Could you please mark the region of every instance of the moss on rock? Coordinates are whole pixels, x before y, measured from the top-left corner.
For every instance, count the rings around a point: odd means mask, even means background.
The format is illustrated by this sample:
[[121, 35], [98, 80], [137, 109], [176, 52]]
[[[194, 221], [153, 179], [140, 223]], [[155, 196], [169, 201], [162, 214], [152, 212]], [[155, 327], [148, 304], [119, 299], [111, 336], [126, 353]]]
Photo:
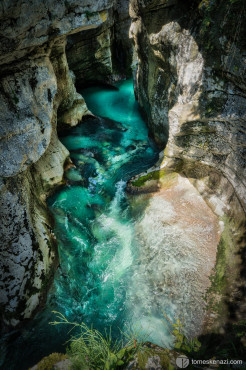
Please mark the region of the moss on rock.
[[56, 353], [49, 354], [51, 355], [45, 357], [36, 365], [32, 368], [30, 370], [51, 370], [55, 368], [54, 365], [61, 361], [65, 360], [68, 358], [66, 354], [58, 353], [54, 352]]
[[148, 174], [141, 176], [136, 180], [131, 183], [133, 186], [140, 187], [144, 185], [148, 181], [155, 180], [159, 180], [161, 175], [164, 175], [164, 171], [156, 170], [157, 171], [149, 172]]

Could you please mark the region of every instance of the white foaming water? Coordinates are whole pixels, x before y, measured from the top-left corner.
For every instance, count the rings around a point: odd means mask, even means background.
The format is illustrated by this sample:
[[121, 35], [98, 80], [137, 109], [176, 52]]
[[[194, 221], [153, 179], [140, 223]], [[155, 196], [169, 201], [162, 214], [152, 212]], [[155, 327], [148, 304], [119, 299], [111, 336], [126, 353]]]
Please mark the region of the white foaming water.
[[[105, 272], [107, 279], [103, 281], [108, 281], [110, 275], [114, 280], [119, 280], [128, 268], [132, 265], [133, 259], [131, 248], [132, 248], [133, 235], [133, 231], [132, 226], [123, 219], [122, 218], [121, 201], [125, 198], [124, 190], [127, 183], [121, 180], [116, 185], [117, 190], [113, 199], [110, 205], [109, 212], [108, 214], [103, 214], [99, 217], [98, 221], [100, 225], [101, 230], [103, 230], [99, 233], [105, 235], [110, 233], [115, 236], [103, 245], [103, 253], [110, 249], [110, 245], [117, 246], [115, 253], [113, 257], [110, 261]], [[95, 247], [96, 252], [95, 255], [97, 255], [102, 246], [100, 242], [99, 245]]]
[[[124, 330], [138, 328], [140, 332], [139, 336], [162, 346], [168, 347], [172, 347], [172, 340], [162, 312], [163, 310], [170, 318], [177, 309], [173, 303], [168, 300], [168, 291], [164, 295], [162, 287], [166, 268], [174, 272], [178, 267], [173, 259], [174, 265], [165, 256], [167, 246], [164, 247], [165, 253], [161, 247], [163, 240], [163, 233], [158, 235], [159, 227], [150, 223], [148, 212], [143, 219], [137, 222], [134, 230], [134, 224], [122, 214], [122, 206], [121, 204], [125, 197], [124, 191], [126, 183], [120, 180], [116, 185], [116, 193], [110, 205], [108, 212], [99, 216], [97, 226], [94, 230], [97, 237], [103, 236], [95, 247], [95, 251], [93, 261], [93, 270], [97, 266], [101, 266], [107, 261], [104, 272], [101, 277], [101, 285], [102, 289], [105, 293], [113, 287], [115, 296], [118, 294], [120, 285], [125, 288], [126, 296], [124, 305], [126, 309], [124, 323]], [[160, 206], [167, 208], [167, 204], [162, 203], [158, 200], [153, 201], [153, 207], [156, 212], [160, 211]], [[172, 237], [174, 230], [167, 229], [164, 236], [168, 237]], [[176, 213], [169, 207], [168, 218]], [[164, 257], [164, 260], [160, 263], [159, 259]], [[141, 232], [141, 238], [137, 240], [138, 236]], [[112, 248], [115, 248], [113, 255], [112, 254]]]

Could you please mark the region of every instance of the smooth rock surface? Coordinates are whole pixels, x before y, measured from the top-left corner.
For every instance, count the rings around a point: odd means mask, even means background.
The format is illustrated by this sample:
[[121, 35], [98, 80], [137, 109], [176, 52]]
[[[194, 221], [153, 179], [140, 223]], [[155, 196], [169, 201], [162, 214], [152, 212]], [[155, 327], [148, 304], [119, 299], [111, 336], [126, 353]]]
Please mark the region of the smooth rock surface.
[[[165, 1], [159, 5], [160, 10], [153, 10], [156, 5], [155, 1], [144, 2], [131, 0], [130, 7], [133, 20], [131, 27], [131, 35], [134, 40], [138, 54], [138, 65], [136, 73], [137, 96], [148, 117], [150, 129], [157, 140], [163, 144], [167, 142], [169, 130], [169, 139], [165, 153], [166, 159], [171, 158], [180, 159], [188, 173], [200, 163], [217, 170], [231, 183], [245, 211], [246, 208], [245, 185], [246, 187], [245, 150], [245, 123], [246, 117], [245, 64], [244, 25], [240, 27], [235, 35], [233, 45], [228, 29], [235, 21], [237, 12], [241, 10], [239, 3], [230, 10], [232, 14], [228, 16], [228, 4], [215, 5], [210, 9], [200, 10], [200, 17], [206, 17], [210, 20], [208, 25], [201, 23], [197, 30], [193, 31], [196, 24], [199, 10], [197, 5], [196, 13], [189, 6], [177, 1]], [[224, 17], [225, 21], [222, 27], [218, 29], [219, 19]], [[241, 12], [241, 21], [245, 15]]]
[[[206, 291], [210, 285], [209, 277], [215, 265], [217, 248], [221, 232], [217, 218], [198, 192], [188, 179], [174, 173], [165, 176], [158, 181], [159, 190], [153, 193], [134, 195], [133, 200], [135, 207], [142, 202], [148, 202], [142, 219], [136, 223], [135, 227], [137, 238], [141, 244], [141, 251], [139, 269], [145, 267], [145, 274], [139, 273], [134, 280], [132, 290], [139, 284], [138, 277], [145, 277], [145, 296], [152, 296], [155, 301], [151, 306], [152, 308], [159, 305], [168, 316], [173, 315], [181, 320], [184, 325], [184, 331], [188, 337], [198, 336], [202, 331], [205, 316], [206, 304], [204, 298]], [[159, 322], [151, 336], [160, 335], [158, 327], [164, 325]], [[139, 313], [138, 317], [146, 321], [140, 324], [145, 328], [148, 324], [147, 319]], [[166, 347], [167, 343], [163, 342], [162, 346]]]

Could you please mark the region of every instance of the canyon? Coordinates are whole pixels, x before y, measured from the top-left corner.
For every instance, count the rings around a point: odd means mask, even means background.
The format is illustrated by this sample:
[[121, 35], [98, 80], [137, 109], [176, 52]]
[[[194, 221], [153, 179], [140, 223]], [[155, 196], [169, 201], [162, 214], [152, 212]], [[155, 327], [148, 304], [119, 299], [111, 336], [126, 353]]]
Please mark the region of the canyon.
[[69, 153], [57, 138], [57, 127], [74, 126], [89, 112], [82, 96], [78, 94], [74, 85], [74, 74], [69, 71], [65, 49], [68, 34], [99, 28], [99, 33], [94, 35], [98, 54], [99, 64], [112, 75], [111, 56], [108, 61], [100, 54], [105, 52], [110, 54], [110, 44], [101, 45], [97, 38], [104, 40], [105, 35], [100, 28], [103, 24], [110, 26], [113, 1], [102, 1], [92, 4], [84, 2], [49, 2], [40, 6], [39, 2], [1, 1], [1, 122], [1, 241], [1, 327], [15, 326], [21, 321], [30, 317], [45, 296], [48, 284], [58, 263], [56, 242], [51, 227], [52, 222], [45, 201], [48, 195], [56, 185], [62, 183], [64, 167], [68, 160]]
[[[127, 184], [127, 196], [134, 212], [146, 204], [142, 219], [137, 221], [135, 227], [136, 237], [143, 246], [140, 260], [152, 259], [145, 272], [146, 284], [145, 296], [165, 296], [168, 311], [179, 301], [177, 315], [184, 315], [187, 335], [192, 337], [213, 332], [224, 335], [227, 327], [245, 318], [245, 250], [246, 172], [245, 168], [246, 72], [246, 58], [245, 29], [246, 9], [243, 1], [181, 0], [101, 0], [96, 2], [83, 0], [47, 1], [4, 0], [0, 4], [0, 106], [1, 131], [0, 152], [0, 203], [1, 207], [0, 294], [1, 332], [5, 333], [25, 325], [43, 307], [56, 270], [59, 264], [57, 237], [55, 233], [54, 217], [47, 206], [47, 199], [67, 183], [65, 173], [73, 168], [74, 160], [60, 139], [69, 128], [95, 118], [93, 110], [87, 107], [80, 88], [100, 83], [109, 88], [133, 73], [135, 95], [147, 124], [149, 135], [159, 147], [159, 159], [146, 170], [134, 176]], [[163, 271], [163, 278], [151, 280], [154, 270]], [[129, 294], [136, 291], [141, 278], [135, 280]]]

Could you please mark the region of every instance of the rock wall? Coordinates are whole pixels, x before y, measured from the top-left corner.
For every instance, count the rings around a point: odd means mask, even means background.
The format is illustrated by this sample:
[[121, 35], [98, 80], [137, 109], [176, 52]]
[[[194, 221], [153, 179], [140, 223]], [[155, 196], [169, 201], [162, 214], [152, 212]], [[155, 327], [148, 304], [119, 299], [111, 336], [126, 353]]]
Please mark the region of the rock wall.
[[135, 72], [135, 89], [137, 98], [148, 120], [148, 124], [152, 134], [161, 147], [167, 146], [160, 160], [158, 168], [168, 171], [176, 171], [188, 177], [202, 195], [219, 219], [223, 232], [217, 255], [217, 262], [213, 278], [217, 285], [212, 293], [213, 283], [209, 294], [213, 296], [214, 301], [218, 300], [218, 295], [222, 293], [226, 312], [222, 320], [218, 320], [218, 326], [233, 317], [242, 318], [245, 313], [245, 244], [246, 177], [245, 158], [246, 84], [246, 58], [245, 30], [246, 11], [244, 1], [214, 1], [206, 0], [200, 1], [164, 0], [160, 1], [150, 0], [130, 0], [130, 13], [132, 20], [130, 33], [134, 41], [137, 58]]
[[[103, 83], [111, 83], [115, 80], [122, 78], [127, 74], [131, 74], [130, 65], [131, 67], [133, 49], [132, 44], [129, 38], [129, 32], [131, 20], [129, 14], [129, 0], [119, 0], [115, 2], [114, 6], [109, 13], [107, 20], [100, 26], [93, 30], [82, 31], [78, 33], [69, 36], [66, 51], [69, 66], [76, 76], [76, 85], [83, 85], [100, 81]], [[87, 13], [88, 20], [92, 14]]]
[[0, 79], [0, 118], [1, 122], [0, 135], [0, 178], [1, 195], [0, 199], [1, 229], [0, 268], [0, 298], [1, 330], [17, 325], [21, 321], [30, 317], [43, 299], [56, 265], [57, 257], [55, 236], [51, 232], [52, 221], [49, 216], [45, 200], [54, 187], [62, 182], [64, 164], [67, 160], [68, 152], [57, 138], [57, 122], [60, 128], [66, 125], [76, 125], [88, 111], [82, 96], [75, 91], [73, 75], [69, 70], [65, 53], [66, 35], [95, 28], [107, 21], [113, 5], [113, 0], [100, 0], [95, 2], [72, 0], [59, 1], [51, 0], [43, 1], [7, 0], [0, 3], [0, 62], [1, 66]]
[[112, 45], [112, 28], [114, 23], [113, 16], [113, 12], [112, 10], [107, 20], [99, 27], [93, 30], [83, 31], [68, 37], [67, 50], [67, 54], [69, 66], [76, 76], [76, 84], [81, 85], [85, 84], [88, 82], [102, 81], [103, 82], [109, 82], [110, 79], [113, 72], [111, 47]]

